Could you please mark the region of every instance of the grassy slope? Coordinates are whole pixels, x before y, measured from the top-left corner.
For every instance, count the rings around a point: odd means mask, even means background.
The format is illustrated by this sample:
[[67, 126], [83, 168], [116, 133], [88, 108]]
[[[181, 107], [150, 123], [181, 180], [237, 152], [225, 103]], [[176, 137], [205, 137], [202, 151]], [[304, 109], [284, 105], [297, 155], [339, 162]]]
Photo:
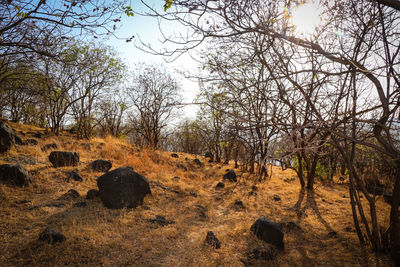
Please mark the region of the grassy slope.
[[[77, 141], [66, 133], [59, 137], [49, 136], [38, 139], [40, 145], [17, 147], [5, 155], [0, 155], [0, 163], [5, 163], [4, 159], [25, 155], [36, 158], [40, 163], [33, 165], [24, 165], [32, 174], [35, 183], [27, 188], [15, 188], [0, 184], [0, 266], [36, 265], [41, 266], [69, 265], [112, 266], [312, 266], [391, 266], [386, 256], [377, 256], [359, 247], [355, 232], [344, 231], [346, 227], [353, 227], [347, 188], [342, 185], [329, 186], [318, 183], [313, 199], [305, 196], [301, 204], [301, 217], [293, 208], [299, 198], [299, 184], [297, 180], [289, 183], [282, 179], [296, 176], [293, 172], [274, 167], [272, 179], [264, 183], [256, 183], [252, 177], [244, 172], [238, 183], [227, 183], [223, 190], [215, 190], [215, 186], [230, 165], [222, 165], [206, 163], [204, 167], [196, 167], [190, 163], [195, 156], [181, 153], [177, 160], [164, 152], [139, 151], [122, 141], [112, 138]], [[99, 158], [112, 160], [114, 168], [122, 166], [132, 166], [151, 181], [153, 195], [146, 198], [144, 206], [129, 210], [111, 210], [104, 208], [100, 200], [88, 200], [85, 208], [72, 207], [73, 203], [85, 200], [85, 194], [89, 189], [96, 188], [96, 178], [102, 174], [90, 171], [87, 166], [93, 160]], [[294, 221], [301, 227], [302, 231], [293, 231], [285, 234], [285, 251], [278, 254], [274, 261], [249, 260], [246, 255], [254, 248], [260, 249], [269, 246], [254, 237], [248, 229], [261, 214], [277, 222]], [[47, 159], [49, 152], [42, 152], [39, 146], [56, 141], [60, 150], [77, 151], [81, 156], [81, 164], [75, 168], [53, 168]], [[38, 241], [38, 234], [49, 224], [65, 233], [67, 241], [61, 244], [51, 245]], [[217, 250], [203, 244], [207, 231], [213, 231], [222, 243], [222, 248]], [[12, 124], [23, 139], [30, 138], [33, 132], [44, 132], [40, 129], [24, 125]], [[177, 223], [163, 227], [148, 222], [156, 215], [161, 215]], [[57, 200], [60, 196], [72, 188], [77, 190], [82, 196], [72, 200]], [[83, 182], [68, 181], [66, 172], [76, 168], [84, 179]], [[389, 206], [379, 199], [378, 204], [381, 218], [387, 219]], [[193, 205], [203, 205], [206, 209], [207, 218], [201, 217], [201, 211]], [[56, 202], [65, 203], [64, 207], [47, 207], [43, 205]], [[238, 208], [233, 203], [239, 199], [243, 201], [245, 208]], [[251, 186], [257, 184], [257, 195], [250, 195]], [[188, 171], [177, 168], [178, 162], [188, 166]], [[337, 237], [328, 237], [330, 231], [337, 231]], [[275, 193], [281, 197], [281, 201], [272, 200]], [[198, 196], [194, 197], [189, 192], [195, 192]], [[22, 199], [30, 202], [21, 203]]]

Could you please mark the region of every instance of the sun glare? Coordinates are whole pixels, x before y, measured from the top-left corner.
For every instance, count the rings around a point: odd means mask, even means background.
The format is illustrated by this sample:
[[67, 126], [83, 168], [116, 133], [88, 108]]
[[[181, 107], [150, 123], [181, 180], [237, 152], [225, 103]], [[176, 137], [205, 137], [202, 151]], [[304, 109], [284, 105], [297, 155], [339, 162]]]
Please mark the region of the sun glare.
[[295, 33], [302, 35], [310, 35], [314, 32], [316, 27], [320, 26], [322, 19], [322, 11], [320, 7], [314, 2], [305, 2], [307, 3], [300, 4], [293, 9], [291, 15], [291, 22], [295, 28]]

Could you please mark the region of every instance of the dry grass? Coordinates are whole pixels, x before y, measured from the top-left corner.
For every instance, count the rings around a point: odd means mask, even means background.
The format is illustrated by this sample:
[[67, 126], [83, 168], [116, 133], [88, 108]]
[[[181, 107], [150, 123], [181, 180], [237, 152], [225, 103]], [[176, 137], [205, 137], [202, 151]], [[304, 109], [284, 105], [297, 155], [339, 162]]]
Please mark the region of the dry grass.
[[[225, 182], [226, 187], [218, 191], [214, 187], [226, 170], [234, 166], [205, 163], [204, 168], [192, 165], [193, 155], [179, 153], [179, 159], [172, 158], [169, 153], [149, 150], [139, 150], [123, 141], [110, 137], [103, 139], [96, 138], [89, 141], [76, 141], [68, 133], [57, 137], [49, 135], [38, 140], [40, 145], [19, 147], [0, 157], [0, 162], [26, 154], [39, 162], [35, 165], [22, 164], [32, 173], [34, 184], [26, 188], [15, 188], [0, 184], [0, 266], [55, 266], [60, 265], [79, 266], [83, 265], [96, 266], [391, 266], [386, 256], [373, 254], [367, 249], [360, 249], [355, 232], [345, 232], [347, 226], [353, 227], [347, 188], [343, 185], [329, 185], [318, 184], [313, 197], [305, 195], [300, 207], [300, 213], [293, 208], [299, 200], [299, 181], [284, 182], [284, 178], [295, 177], [294, 173], [274, 167], [272, 179], [264, 183], [256, 183], [253, 177], [244, 172], [238, 183]], [[72, 207], [75, 202], [84, 201], [85, 195], [89, 189], [96, 188], [96, 178], [102, 174], [89, 171], [88, 164], [98, 158], [111, 160], [114, 168], [122, 166], [132, 166], [138, 172], [145, 175], [151, 183], [153, 194], [145, 199], [144, 206], [128, 210], [107, 210], [99, 200], [86, 200], [87, 206], [82, 208]], [[298, 224], [302, 230], [285, 233], [285, 252], [280, 252], [274, 261], [248, 260], [247, 253], [253, 249], [261, 249], [269, 246], [250, 234], [250, 226], [261, 215], [278, 222], [292, 221]], [[43, 152], [39, 147], [56, 141], [60, 150], [76, 151], [80, 153], [81, 163], [78, 167], [53, 168], [47, 159], [49, 152]], [[67, 242], [51, 245], [38, 241], [38, 234], [49, 224], [61, 231], [67, 238]], [[222, 243], [222, 248], [217, 250], [203, 244], [207, 231], [213, 231]], [[156, 215], [161, 215], [176, 223], [163, 227], [148, 222]], [[17, 131], [26, 133], [24, 138], [31, 138], [30, 132], [42, 132], [44, 130], [23, 125], [13, 124]], [[60, 196], [73, 187], [83, 196], [74, 200], [59, 200]], [[378, 199], [380, 221], [387, 222], [389, 206]], [[68, 181], [66, 172], [75, 169], [85, 178], [83, 182]], [[249, 195], [252, 185], [257, 185], [257, 195]], [[234, 201], [243, 200], [244, 208], [235, 207]], [[64, 207], [49, 207], [48, 203], [63, 203]], [[328, 237], [330, 231], [337, 231], [337, 237]], [[281, 197], [281, 201], [272, 200], [275, 193]], [[178, 167], [179, 163], [187, 167], [186, 171]], [[204, 206], [205, 211], [195, 205]]]

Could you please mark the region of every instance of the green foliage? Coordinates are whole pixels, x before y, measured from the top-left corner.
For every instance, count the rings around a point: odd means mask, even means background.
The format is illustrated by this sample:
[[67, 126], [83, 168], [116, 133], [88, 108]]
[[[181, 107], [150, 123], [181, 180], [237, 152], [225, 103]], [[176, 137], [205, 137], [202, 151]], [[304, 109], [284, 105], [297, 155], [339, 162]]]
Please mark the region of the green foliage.
[[173, 0], [165, 0], [164, 9], [165, 12], [172, 6]]
[[132, 6], [122, 6], [122, 9], [127, 16], [130, 17], [134, 16], [134, 13], [131, 7]]

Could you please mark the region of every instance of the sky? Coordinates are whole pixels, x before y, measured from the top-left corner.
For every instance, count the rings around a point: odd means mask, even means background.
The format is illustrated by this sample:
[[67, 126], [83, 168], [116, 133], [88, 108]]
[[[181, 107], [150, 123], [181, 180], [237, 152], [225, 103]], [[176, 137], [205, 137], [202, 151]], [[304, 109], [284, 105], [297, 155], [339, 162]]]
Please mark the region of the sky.
[[[139, 39], [146, 43], [150, 43], [155, 49], [164, 47], [160, 40], [162, 39], [157, 19], [153, 17], [140, 16], [140, 14], [146, 9], [139, 0], [133, 0], [130, 4], [135, 13], [133, 17], [122, 16], [121, 28], [117, 30], [116, 35], [122, 38], [128, 38], [133, 35], [136, 37], [131, 42], [127, 42], [123, 39], [111, 38], [105, 43], [115, 48], [119, 55], [129, 67], [133, 67], [135, 63], [144, 62], [154, 64], [164, 64], [167, 68], [174, 76], [181, 86], [183, 94], [183, 103], [191, 103], [199, 91], [197, 82], [193, 82], [179, 74], [177, 70], [187, 70], [192, 72], [196, 72], [198, 66], [196, 62], [191, 59], [189, 55], [184, 55], [173, 62], [169, 63], [162, 56], [150, 54], [140, 50], [135, 46], [140, 44]], [[187, 105], [182, 109], [181, 118], [194, 118], [198, 109], [197, 105]], [[161, 24], [164, 30], [171, 33], [181, 27], [176, 23], [168, 23], [164, 22]], [[163, 4], [163, 0], [149, 0], [147, 3], [162, 10]]]

